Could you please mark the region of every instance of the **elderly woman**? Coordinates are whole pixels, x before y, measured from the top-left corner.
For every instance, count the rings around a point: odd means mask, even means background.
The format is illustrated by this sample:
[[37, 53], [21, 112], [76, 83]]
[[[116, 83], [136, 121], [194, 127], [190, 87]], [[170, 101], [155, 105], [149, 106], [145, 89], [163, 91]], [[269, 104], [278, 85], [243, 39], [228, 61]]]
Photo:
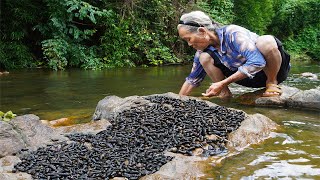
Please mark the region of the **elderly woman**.
[[187, 44], [197, 50], [194, 59], [193, 67], [191, 73], [186, 79], [185, 83], [183, 84], [179, 93], [181, 95], [188, 95], [194, 87], [197, 87], [207, 74], [214, 83], [201, 95], [208, 96], [218, 96], [222, 98], [233, 96], [228, 87], [229, 84], [234, 82], [243, 86], [256, 88], [261, 87], [266, 87], [266, 91], [262, 94], [267, 97], [274, 96], [280, 96], [282, 92], [278, 84], [282, 82], [287, 78], [290, 67], [290, 57], [284, 49], [280, 41], [276, 38], [270, 35], [266, 35], [260, 36], [242, 27], [235, 25], [229, 25], [220, 27], [218, 23], [213, 22], [208, 15], [200, 11], [195, 11], [182, 15], [178, 27], [179, 36], [187, 42]]

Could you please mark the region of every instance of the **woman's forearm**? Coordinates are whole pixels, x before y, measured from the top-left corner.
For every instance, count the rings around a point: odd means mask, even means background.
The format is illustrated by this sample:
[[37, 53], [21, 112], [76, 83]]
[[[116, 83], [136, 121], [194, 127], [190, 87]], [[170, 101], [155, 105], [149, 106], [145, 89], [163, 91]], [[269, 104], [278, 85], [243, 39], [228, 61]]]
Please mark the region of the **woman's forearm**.
[[227, 86], [232, 83], [243, 79], [247, 78], [247, 76], [241, 72], [239, 71], [237, 71], [237, 72], [225, 79], [220, 82], [225, 86]]
[[185, 81], [181, 88], [180, 93], [179, 91], [179, 95], [189, 95], [194, 87], [189, 83]]

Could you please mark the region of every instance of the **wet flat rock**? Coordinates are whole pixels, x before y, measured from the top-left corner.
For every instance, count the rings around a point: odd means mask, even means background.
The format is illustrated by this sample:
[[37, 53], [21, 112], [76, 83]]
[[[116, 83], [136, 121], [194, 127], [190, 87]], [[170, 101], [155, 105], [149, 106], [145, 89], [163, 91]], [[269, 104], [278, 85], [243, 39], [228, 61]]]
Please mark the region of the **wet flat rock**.
[[[14, 165], [7, 166], [5, 171], [0, 169], [0, 177], [13, 171], [17, 175], [25, 172], [35, 179], [109, 179], [117, 177], [124, 177], [128, 179], [137, 179], [142, 177], [146, 179], [173, 179], [196, 178], [202, 176], [201, 169], [196, 164], [211, 156], [232, 151], [239, 151], [251, 144], [257, 143], [269, 137], [269, 133], [276, 128], [276, 124], [266, 117], [258, 114], [254, 115], [249, 115], [241, 111], [224, 107], [205, 101], [196, 98], [182, 97], [172, 93], [162, 94], [163, 95], [136, 96], [121, 98], [114, 96], [109, 96], [99, 102], [93, 117], [95, 121], [86, 124], [57, 128], [44, 127], [49, 128], [46, 138], [52, 136], [49, 134], [58, 134], [65, 135], [69, 140], [58, 139], [58, 141], [41, 146], [34, 145], [37, 149], [19, 153]], [[23, 123], [23, 118], [15, 119], [15, 124]], [[42, 132], [39, 128], [35, 128], [35, 135], [37, 131]]]
[[292, 87], [285, 86], [281, 86], [283, 92], [281, 96], [279, 97], [262, 97], [262, 92], [263, 94], [264, 90], [260, 90], [250, 93], [245, 94], [239, 97], [238, 100], [241, 103], [247, 105], [266, 106], [270, 106], [299, 108], [303, 108], [315, 110], [320, 110], [320, 87], [318, 87], [314, 89], [306, 90], [302, 90]]

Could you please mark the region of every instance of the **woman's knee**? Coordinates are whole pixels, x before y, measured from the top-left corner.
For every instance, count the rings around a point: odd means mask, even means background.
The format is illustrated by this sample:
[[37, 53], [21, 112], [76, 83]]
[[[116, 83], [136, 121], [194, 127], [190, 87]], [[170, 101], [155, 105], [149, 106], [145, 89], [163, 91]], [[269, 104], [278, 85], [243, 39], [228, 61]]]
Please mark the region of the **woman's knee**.
[[257, 39], [256, 44], [256, 45], [259, 50], [263, 55], [267, 55], [270, 52], [277, 50], [278, 48], [277, 44], [273, 36], [269, 35], [263, 35], [265, 36], [261, 36]]
[[212, 57], [207, 53], [202, 53], [199, 58], [200, 64], [203, 66], [210, 64], [214, 65], [214, 61]]

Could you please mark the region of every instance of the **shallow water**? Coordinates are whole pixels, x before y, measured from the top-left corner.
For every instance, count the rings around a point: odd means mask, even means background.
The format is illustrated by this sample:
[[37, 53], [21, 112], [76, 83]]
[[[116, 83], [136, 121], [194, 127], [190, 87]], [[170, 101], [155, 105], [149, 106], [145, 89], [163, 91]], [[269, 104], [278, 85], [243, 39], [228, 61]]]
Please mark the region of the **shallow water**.
[[[58, 72], [41, 69], [18, 71], [11, 71], [9, 75], [0, 75], [0, 110], [5, 112], [11, 110], [18, 115], [30, 113], [38, 115], [42, 119], [52, 120], [65, 117], [72, 117], [76, 123], [90, 121], [98, 101], [109, 95], [124, 97], [134, 95], [145, 95], [170, 92], [178, 93], [179, 89], [190, 69], [190, 65], [186, 66], [176, 66], [141, 68], [123, 69], [117, 69], [98, 71], [70, 70]], [[320, 179], [320, 112], [297, 109], [271, 108], [252, 107], [241, 105], [233, 101], [223, 101], [216, 99], [210, 99], [214, 103], [243, 110], [250, 114], [261, 113], [278, 123], [282, 127], [279, 131], [273, 134], [273, 138], [266, 141], [261, 144], [252, 146], [238, 155], [225, 159], [222, 164], [213, 166], [208, 164], [206, 168], [206, 175], [204, 179], [296, 179]], [[320, 86], [320, 80], [312, 80], [299, 76], [303, 72], [310, 72], [320, 77], [320, 64], [294, 63], [289, 78], [283, 84], [303, 89], [308, 89]], [[231, 85], [231, 90], [235, 96], [254, 90], [235, 85]], [[207, 77], [202, 86], [193, 91], [192, 96], [199, 96], [210, 85], [210, 81]]]
[[[255, 112], [261, 113], [272, 119], [280, 125], [280, 129], [277, 133], [272, 133], [272, 137], [261, 144], [252, 146], [241, 153], [235, 156], [227, 158], [222, 164], [222, 166], [209, 168], [206, 174], [208, 178], [221, 179], [241, 179], [245, 180], [258, 179], [320, 179], [320, 134], [319, 127], [320, 125], [319, 112], [311, 112], [295, 110], [281, 109], [275, 109], [269, 108], [267, 109], [260, 109]], [[254, 113], [254, 109], [246, 111], [249, 112]]]

